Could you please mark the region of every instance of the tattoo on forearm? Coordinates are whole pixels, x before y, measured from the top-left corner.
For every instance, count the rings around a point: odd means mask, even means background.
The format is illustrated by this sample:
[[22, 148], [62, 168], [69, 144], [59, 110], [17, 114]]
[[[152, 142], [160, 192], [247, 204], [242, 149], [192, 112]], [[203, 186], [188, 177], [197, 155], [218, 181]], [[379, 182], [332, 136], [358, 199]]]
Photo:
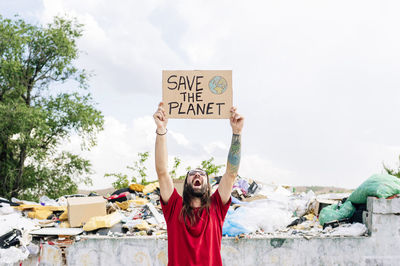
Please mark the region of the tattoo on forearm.
[[232, 139], [232, 141], [230, 149], [228, 156], [228, 171], [233, 173], [237, 173], [239, 168], [240, 161], [241, 155], [241, 136], [237, 134], [233, 134]]

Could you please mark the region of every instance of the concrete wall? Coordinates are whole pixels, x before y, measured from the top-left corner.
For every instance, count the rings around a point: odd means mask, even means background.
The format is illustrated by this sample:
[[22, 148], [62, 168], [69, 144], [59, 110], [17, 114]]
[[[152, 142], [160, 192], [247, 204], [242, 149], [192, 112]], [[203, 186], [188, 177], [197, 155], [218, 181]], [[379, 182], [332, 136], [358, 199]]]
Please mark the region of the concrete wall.
[[[301, 237], [279, 238], [263, 238], [241, 239], [237, 241], [233, 238], [223, 238], [221, 251], [224, 265], [400, 265], [400, 199], [387, 200], [368, 198], [368, 213], [365, 213], [365, 222], [370, 232], [370, 237], [339, 237], [306, 239]], [[163, 238], [142, 237], [138, 238], [112, 238], [91, 236], [81, 240], [66, 249], [66, 260], [68, 265], [103, 265], [107, 266], [114, 265], [167, 265], [167, 240]], [[42, 260], [41, 265], [52, 265]]]

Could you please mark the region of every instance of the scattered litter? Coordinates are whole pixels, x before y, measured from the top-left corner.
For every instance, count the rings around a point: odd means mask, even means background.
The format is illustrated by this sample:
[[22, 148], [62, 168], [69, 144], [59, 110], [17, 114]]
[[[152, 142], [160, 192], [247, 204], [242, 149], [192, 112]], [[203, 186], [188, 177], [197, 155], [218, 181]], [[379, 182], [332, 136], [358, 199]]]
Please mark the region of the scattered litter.
[[71, 227], [79, 227], [86, 222], [92, 217], [98, 216], [102, 216], [106, 215], [106, 200], [102, 197], [75, 197], [67, 199], [68, 205], [68, 220]]
[[40, 204], [43, 206], [59, 206], [59, 205], [56, 200], [51, 199], [46, 196], [42, 196], [39, 200]]
[[[82, 239], [84, 235], [99, 235], [111, 237], [136, 236], [166, 236], [167, 230], [160, 203], [159, 183], [155, 182], [147, 185], [132, 184], [125, 188], [119, 189], [106, 197], [98, 196], [95, 192], [88, 195], [76, 194], [63, 196], [57, 199], [51, 199], [46, 196], [41, 197], [39, 203], [21, 200], [14, 198], [10, 200], [0, 198], [0, 256], [2, 262], [11, 263], [19, 262], [27, 258], [29, 254], [43, 254], [48, 251], [42, 249], [42, 243], [64, 247]], [[359, 222], [366, 207], [364, 203], [358, 204], [349, 200], [363, 201], [365, 196], [370, 196], [373, 184], [384, 188], [386, 194], [382, 194], [382, 189], [376, 190], [374, 195], [392, 196], [400, 191], [386, 189], [399, 183], [386, 175], [374, 175], [361, 185], [353, 194], [345, 193], [333, 193], [317, 195], [312, 191], [297, 193], [289, 187], [276, 184], [266, 184], [250, 179], [238, 177], [233, 187], [231, 195], [232, 202], [225, 219], [222, 230], [223, 235], [239, 238], [249, 238], [257, 236], [286, 237], [294, 236], [309, 239], [316, 237], [349, 236], [363, 236], [367, 234], [367, 227]], [[221, 177], [210, 177], [213, 192], [218, 188]], [[177, 180], [174, 185], [183, 190], [183, 180]]]
[[119, 194], [115, 194], [107, 198], [108, 201], [111, 202], [124, 202], [128, 200], [132, 199], [132, 197], [130, 193], [131, 192], [123, 192]]
[[12, 247], [5, 249], [0, 249], [0, 253], [1, 263], [4, 264], [13, 264], [24, 260], [27, 259], [30, 253], [26, 248], [22, 246], [18, 248], [13, 246], [14, 247]]
[[81, 234], [83, 231], [83, 229], [81, 228], [62, 228], [55, 227], [51, 228], [44, 228], [37, 230], [31, 231], [30, 234], [35, 235], [55, 235], [60, 236], [58, 235], [65, 236], [73, 236]]
[[347, 223], [347, 224], [340, 225], [339, 227], [333, 228], [327, 227], [325, 230], [329, 235], [334, 236], [355, 236], [353, 237], [366, 235], [368, 231], [367, 227], [364, 224], [360, 223], [355, 223], [351, 224]]
[[147, 185], [143, 188], [143, 193], [144, 195], [154, 192], [158, 187], [159, 189], [159, 184], [158, 182], [154, 182], [156, 183], [152, 183]]
[[4, 203], [0, 203], [0, 215], [5, 215], [10, 214], [15, 212], [15, 209], [13, 208], [8, 204]]
[[325, 223], [337, 220], [339, 220], [352, 217], [355, 211], [355, 208], [349, 200], [346, 201], [346, 202], [342, 204], [340, 203], [331, 205], [326, 207], [321, 210], [319, 218], [321, 226], [322, 224], [322, 227]]
[[0, 248], [2, 248], [6, 249], [12, 246], [16, 246], [20, 244], [20, 238], [22, 235], [21, 231], [17, 229], [14, 229], [0, 236]]
[[152, 203], [147, 203], [146, 205], [149, 209], [153, 215], [158, 224], [165, 223], [165, 221], [164, 216], [157, 211]]
[[143, 190], [145, 186], [140, 184], [131, 184], [129, 187], [130, 190], [138, 192], [143, 192]]
[[103, 228], [109, 228], [118, 223], [121, 221], [121, 216], [119, 212], [115, 212], [109, 215], [92, 217], [83, 225], [83, 230], [88, 231], [92, 231], [96, 229]]
[[400, 179], [394, 176], [387, 174], [374, 174], [364, 182], [352, 193], [348, 199], [350, 202], [360, 204], [365, 204], [368, 196], [374, 196], [380, 198], [386, 198], [400, 193]]

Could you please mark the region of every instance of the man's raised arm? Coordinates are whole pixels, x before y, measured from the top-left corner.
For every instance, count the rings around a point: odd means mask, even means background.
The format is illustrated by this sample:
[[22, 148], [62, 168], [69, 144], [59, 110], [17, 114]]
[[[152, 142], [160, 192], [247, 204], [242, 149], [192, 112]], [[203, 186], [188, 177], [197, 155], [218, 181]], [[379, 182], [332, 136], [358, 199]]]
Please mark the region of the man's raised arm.
[[241, 134], [243, 126], [244, 118], [236, 112], [236, 108], [232, 106], [231, 111], [230, 123], [232, 128], [232, 140], [231, 145], [228, 156], [226, 171], [221, 180], [218, 189], [223, 205], [228, 201], [231, 195], [232, 187], [234, 183], [236, 177], [238, 173], [241, 155]]
[[164, 202], [167, 203], [171, 196], [173, 192], [174, 188], [172, 180], [168, 173], [168, 157], [166, 140], [167, 126], [168, 120], [165, 112], [162, 101], [159, 105], [157, 110], [153, 116], [155, 122], [157, 126], [156, 132], [155, 155], [155, 162], [156, 170], [160, 186], [160, 190], [161, 196]]

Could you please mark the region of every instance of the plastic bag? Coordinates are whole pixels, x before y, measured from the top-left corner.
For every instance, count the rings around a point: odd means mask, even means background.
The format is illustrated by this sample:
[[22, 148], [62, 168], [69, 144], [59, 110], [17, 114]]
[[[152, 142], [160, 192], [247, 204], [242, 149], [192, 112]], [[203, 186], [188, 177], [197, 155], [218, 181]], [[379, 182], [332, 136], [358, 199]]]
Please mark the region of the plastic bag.
[[283, 229], [293, 220], [291, 211], [289, 210], [286, 202], [280, 202], [273, 200], [260, 200], [251, 202], [246, 205], [236, 209], [235, 211], [229, 210], [224, 223], [223, 230], [223, 235], [235, 236], [243, 233], [246, 234], [261, 229], [265, 232], [273, 232], [279, 229]]
[[15, 209], [13, 208], [8, 204], [4, 203], [0, 203], [0, 215], [4, 215], [11, 214], [15, 212]]
[[41, 196], [43, 197], [40, 197], [39, 201], [41, 205], [46, 206], [59, 206], [59, 205], [55, 200], [51, 199], [50, 198], [46, 196]]
[[[229, 208], [227, 216], [224, 222], [222, 230], [222, 234], [225, 236], [237, 236], [237, 235], [250, 233], [252, 230], [252, 228], [247, 228], [240, 224], [240, 220], [239, 222], [235, 220], [235, 218], [231, 216], [234, 212], [231, 208], [230, 210]], [[240, 217], [242, 215], [235, 215]]]
[[332, 221], [339, 220], [352, 217], [356, 209], [348, 199], [347, 201], [339, 206], [339, 204], [336, 204], [330, 205], [322, 209], [319, 215], [319, 221], [322, 226], [326, 223]]
[[329, 232], [329, 235], [334, 236], [351, 236], [355, 237], [357, 236], [361, 236], [365, 235], [368, 231], [367, 227], [364, 224], [360, 223], [355, 223], [351, 224], [344, 224], [339, 226], [331, 230], [333, 231]]
[[387, 174], [375, 174], [370, 177], [365, 181], [349, 196], [348, 200], [356, 204], [365, 204], [368, 196], [375, 196], [379, 198], [386, 198], [392, 196], [396, 194], [400, 194], [400, 179], [394, 176]]
[[17, 248], [15, 247], [11, 247], [7, 249], [0, 249], [0, 251], [1, 265], [14, 264], [15, 264], [28, 258], [29, 254], [29, 251], [24, 247]]

